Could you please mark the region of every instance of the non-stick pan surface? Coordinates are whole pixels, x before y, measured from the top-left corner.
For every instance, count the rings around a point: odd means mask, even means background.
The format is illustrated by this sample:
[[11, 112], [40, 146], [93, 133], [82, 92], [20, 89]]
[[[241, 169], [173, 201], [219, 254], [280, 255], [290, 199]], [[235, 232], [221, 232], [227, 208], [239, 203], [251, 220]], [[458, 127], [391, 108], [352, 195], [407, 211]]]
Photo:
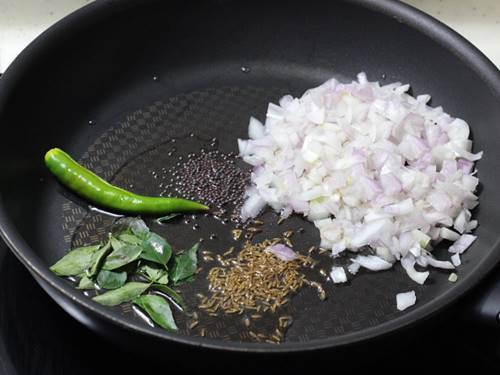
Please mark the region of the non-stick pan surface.
[[[500, 157], [500, 78], [497, 70], [475, 48], [442, 25], [407, 6], [391, 1], [284, 1], [262, 2], [218, 1], [119, 1], [96, 2], [65, 19], [39, 38], [15, 62], [0, 82], [1, 166], [1, 191], [0, 222], [4, 239], [52, 297], [79, 320], [97, 330], [109, 325], [150, 337], [215, 348], [250, 351], [285, 351], [332, 347], [376, 337], [422, 320], [453, 302], [476, 284], [500, 259], [497, 224], [500, 220], [500, 200], [498, 196]], [[62, 188], [45, 171], [42, 162], [44, 151], [56, 145], [69, 151], [90, 169], [119, 185], [140, 193], [159, 194], [163, 189], [160, 173], [189, 153], [214, 146], [225, 152], [236, 152], [236, 138], [245, 136], [249, 116], [263, 119], [268, 101], [276, 102], [283, 94], [297, 95], [331, 77], [351, 81], [359, 71], [366, 71], [370, 80], [411, 82], [414, 94], [429, 93], [433, 96], [432, 104], [471, 123], [475, 150], [486, 151], [478, 166], [481, 183], [480, 207], [475, 213], [479, 222], [478, 239], [464, 257], [457, 284], [450, 284], [447, 273], [435, 270], [424, 287], [414, 284], [399, 267], [380, 273], [361, 272], [346, 285], [326, 284], [328, 299], [320, 303], [314, 290], [306, 288], [281, 312], [295, 316], [284, 345], [254, 344], [240, 318], [203, 316], [197, 329], [189, 330], [179, 314], [181, 331], [176, 335], [147, 325], [129, 307], [109, 309], [95, 304], [65, 280], [53, 276], [47, 268], [73, 246], [91, 243], [103, 238], [113, 218], [96, 212]], [[149, 223], [178, 249], [204, 237], [203, 248], [221, 253], [235, 244], [227, 227], [211, 217], [197, 218], [201, 230], [193, 230], [184, 217], [164, 227]], [[255, 240], [276, 236], [288, 229], [306, 228], [292, 240], [298, 250], [320, 243], [316, 229], [297, 216], [278, 226], [273, 212], [264, 213], [265, 229]], [[414, 289], [419, 303], [407, 312], [396, 311], [394, 294]], [[206, 292], [207, 284], [203, 273], [182, 291], [189, 305], [196, 306], [195, 292]], [[271, 327], [272, 319], [262, 320], [262, 330]], [[324, 268], [332, 265], [331, 259], [322, 259]], [[200, 337], [202, 327], [206, 329], [207, 337]], [[444, 256], [445, 248], [436, 253]]]

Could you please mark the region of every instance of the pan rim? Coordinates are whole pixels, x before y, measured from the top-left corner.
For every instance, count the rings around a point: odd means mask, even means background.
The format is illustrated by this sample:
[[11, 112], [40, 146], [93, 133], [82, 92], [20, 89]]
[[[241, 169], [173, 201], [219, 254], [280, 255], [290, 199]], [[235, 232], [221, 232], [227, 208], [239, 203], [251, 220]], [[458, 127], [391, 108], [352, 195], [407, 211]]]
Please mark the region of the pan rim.
[[[137, 333], [180, 344], [211, 349], [241, 352], [268, 353], [281, 353], [316, 350], [346, 346], [388, 335], [430, 317], [456, 301], [483, 279], [500, 260], [500, 237], [495, 244], [493, 253], [479, 262], [466, 278], [443, 293], [437, 298], [423, 305], [418, 305], [412, 310], [394, 319], [370, 328], [338, 336], [301, 342], [286, 342], [278, 346], [273, 344], [228, 341], [179, 335], [160, 331], [116, 316], [111, 311], [89, 299], [52, 273], [24, 240], [11, 221], [0, 196], [0, 235], [15, 255], [37, 279], [41, 280], [75, 303], [119, 327]], [[469, 42], [450, 28], [428, 15], [406, 4], [391, 0], [350, 0], [351, 3], [394, 18], [436, 41], [443, 48], [447, 48], [466, 63], [487, 85], [500, 100], [500, 72], [491, 61]], [[58, 22], [38, 37], [16, 58], [0, 81], [0, 112], [5, 105], [9, 89], [30, 65], [34, 55], [41, 52], [47, 44], [54, 43], [61, 31], [69, 34], [90, 18], [97, 18], [118, 10], [144, 3], [131, 0], [105, 0], [86, 5]], [[158, 0], [148, 0], [153, 3]]]

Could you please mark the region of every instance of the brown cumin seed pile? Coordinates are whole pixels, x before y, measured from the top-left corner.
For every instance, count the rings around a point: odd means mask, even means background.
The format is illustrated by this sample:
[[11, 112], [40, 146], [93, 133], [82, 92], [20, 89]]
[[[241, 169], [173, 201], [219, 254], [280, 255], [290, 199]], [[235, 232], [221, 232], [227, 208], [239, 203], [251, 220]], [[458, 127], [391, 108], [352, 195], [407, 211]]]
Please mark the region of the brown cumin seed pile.
[[300, 271], [301, 266], [308, 266], [311, 262], [310, 258], [300, 255], [294, 261], [282, 261], [265, 249], [282, 241], [279, 237], [256, 244], [247, 241], [238, 255], [233, 258], [224, 258], [223, 266], [212, 268], [209, 272], [208, 277], [211, 296], [203, 298], [199, 307], [211, 313], [221, 310], [227, 313], [242, 313], [246, 310], [253, 310], [259, 312], [274, 311], [289, 301], [289, 295], [298, 291], [307, 281], [305, 277]]

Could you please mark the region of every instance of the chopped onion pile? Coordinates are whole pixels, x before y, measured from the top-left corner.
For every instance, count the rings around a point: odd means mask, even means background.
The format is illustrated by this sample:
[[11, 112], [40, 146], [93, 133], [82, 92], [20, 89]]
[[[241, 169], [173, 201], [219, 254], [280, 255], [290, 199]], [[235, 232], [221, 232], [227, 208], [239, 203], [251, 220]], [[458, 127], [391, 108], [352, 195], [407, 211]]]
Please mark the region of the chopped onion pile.
[[[254, 118], [249, 119], [249, 140], [238, 140], [240, 155], [244, 161], [254, 166], [251, 178], [252, 184], [246, 191], [247, 197], [241, 211], [243, 220], [257, 216], [267, 204], [285, 219], [293, 212], [306, 216], [320, 231], [321, 247], [331, 249], [333, 256], [348, 250], [354, 253], [369, 246], [372, 255], [356, 254], [347, 270], [354, 275], [360, 266], [375, 271], [386, 270], [399, 261], [411, 279], [422, 285], [430, 273], [416, 270], [415, 265], [451, 269], [460, 264], [460, 256], [477, 237], [467, 234], [477, 227], [477, 220], [471, 220], [471, 211], [479, 202], [474, 192], [479, 182], [473, 164], [482, 157], [482, 152], [472, 154], [468, 123], [446, 114], [441, 107], [434, 108], [427, 105], [430, 95], [420, 95], [415, 98], [407, 94], [409, 86], [396, 83], [380, 86], [378, 82], [369, 82], [365, 74], [360, 72], [357, 83], [343, 84], [334, 79], [306, 92], [300, 99], [287, 95], [280, 99], [279, 105], [269, 104], [265, 124]], [[435, 259], [431, 254], [433, 246], [444, 239], [455, 242], [448, 250], [454, 254], [452, 262]], [[339, 270], [334, 270], [332, 276], [339, 281], [344, 279]]]

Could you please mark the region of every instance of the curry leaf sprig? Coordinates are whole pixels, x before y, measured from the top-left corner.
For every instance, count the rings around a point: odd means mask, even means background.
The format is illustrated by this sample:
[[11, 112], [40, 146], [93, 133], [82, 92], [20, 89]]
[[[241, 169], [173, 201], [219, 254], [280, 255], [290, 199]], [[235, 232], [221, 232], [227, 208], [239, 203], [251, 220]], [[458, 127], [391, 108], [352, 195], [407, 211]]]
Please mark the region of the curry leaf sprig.
[[[198, 242], [188, 250], [175, 255], [170, 244], [161, 236], [149, 230], [144, 221], [138, 218], [122, 218], [115, 223], [105, 243], [73, 249], [50, 268], [57, 276], [76, 276], [80, 278], [77, 288], [81, 290], [96, 290], [97, 295], [93, 297], [94, 301], [106, 306], [116, 306], [127, 302], [131, 302], [144, 310], [155, 323], [168, 330], [178, 330], [168, 300], [182, 309], [186, 309], [182, 296], [168, 285], [176, 285], [193, 279], [197, 269], [197, 253], [199, 246]], [[98, 294], [103, 289], [104, 293]]]

